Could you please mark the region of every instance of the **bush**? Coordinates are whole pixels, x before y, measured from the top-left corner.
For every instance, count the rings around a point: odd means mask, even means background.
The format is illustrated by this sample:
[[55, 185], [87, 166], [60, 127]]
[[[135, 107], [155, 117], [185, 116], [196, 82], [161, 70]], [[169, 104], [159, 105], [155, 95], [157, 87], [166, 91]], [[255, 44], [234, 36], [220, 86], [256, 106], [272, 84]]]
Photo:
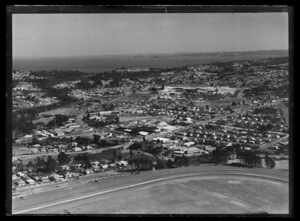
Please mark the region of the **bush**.
[[62, 126], [67, 122], [68, 118], [68, 116], [63, 115], [59, 114], [57, 115], [55, 115], [53, 120], [52, 118], [52, 120], [48, 122], [47, 126], [50, 127], [59, 126], [57, 127]]
[[50, 156], [49, 156], [46, 162], [44, 170], [46, 173], [50, 173], [56, 170], [58, 165], [58, 163]]
[[89, 155], [85, 153], [86, 154], [80, 154], [74, 157], [74, 162], [76, 163], [80, 163], [84, 165], [84, 167], [89, 168], [93, 167], [92, 166], [91, 161]]
[[143, 145], [140, 143], [136, 142], [131, 145], [129, 147], [130, 150], [138, 150], [142, 149]]
[[167, 168], [167, 165], [165, 161], [159, 159], [157, 162], [156, 167], [155, 165], [155, 169], [163, 169]]
[[70, 159], [69, 155], [68, 155], [64, 152], [60, 152], [62, 153], [59, 153], [58, 157], [58, 161], [59, 165], [64, 165], [70, 163]]

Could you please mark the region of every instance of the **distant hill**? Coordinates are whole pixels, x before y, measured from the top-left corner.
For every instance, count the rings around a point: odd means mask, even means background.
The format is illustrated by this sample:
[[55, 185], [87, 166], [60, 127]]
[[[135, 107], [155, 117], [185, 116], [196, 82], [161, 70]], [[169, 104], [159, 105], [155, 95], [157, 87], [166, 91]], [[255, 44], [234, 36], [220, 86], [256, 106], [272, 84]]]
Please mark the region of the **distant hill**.
[[229, 52], [231, 51], [225, 52], [201, 52], [181, 53], [175, 53], [157, 54], [153, 54], [147, 55], [151, 58], [155, 58], [172, 57], [176, 57], [181, 56], [188, 57], [211, 56], [237, 56], [256, 55], [269, 55], [284, 56], [288, 56], [288, 50], [261, 50], [257, 51], [239, 51]]

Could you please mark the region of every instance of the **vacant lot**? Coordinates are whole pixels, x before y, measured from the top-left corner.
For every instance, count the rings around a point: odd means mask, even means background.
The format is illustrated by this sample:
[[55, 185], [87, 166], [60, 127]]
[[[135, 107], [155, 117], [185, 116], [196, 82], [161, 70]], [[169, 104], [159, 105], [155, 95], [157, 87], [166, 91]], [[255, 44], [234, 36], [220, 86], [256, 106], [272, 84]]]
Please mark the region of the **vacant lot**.
[[132, 115], [130, 116], [120, 116], [119, 121], [120, 119], [120, 122], [134, 121], [141, 120], [148, 120], [153, 119], [153, 116], [148, 115], [144, 116], [136, 115]]
[[54, 117], [50, 117], [46, 118], [43, 117], [36, 120], [31, 121], [35, 124], [44, 124], [45, 125], [49, 123], [53, 118]]
[[48, 115], [63, 114], [63, 113], [66, 114], [78, 114], [81, 112], [77, 109], [79, 108], [58, 108], [50, 111], [42, 112], [41, 111], [40, 115], [45, 114], [43, 115]]

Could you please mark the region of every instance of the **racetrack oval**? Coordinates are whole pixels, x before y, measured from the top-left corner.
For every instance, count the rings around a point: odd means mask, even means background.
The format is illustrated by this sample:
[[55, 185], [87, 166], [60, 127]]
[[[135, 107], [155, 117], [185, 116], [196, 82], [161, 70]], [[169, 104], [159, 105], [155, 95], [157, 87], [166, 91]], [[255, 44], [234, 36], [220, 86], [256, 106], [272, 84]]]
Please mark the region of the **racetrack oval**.
[[52, 204], [32, 210], [23, 212], [30, 212], [35, 214], [56, 213], [62, 213], [64, 208], [74, 214], [239, 214], [265, 212], [275, 214], [283, 214], [288, 213], [288, 181], [285, 179], [256, 174], [236, 173], [230, 173], [220, 174], [188, 174], [165, 177], [137, 183], [92, 194], [73, 199]]

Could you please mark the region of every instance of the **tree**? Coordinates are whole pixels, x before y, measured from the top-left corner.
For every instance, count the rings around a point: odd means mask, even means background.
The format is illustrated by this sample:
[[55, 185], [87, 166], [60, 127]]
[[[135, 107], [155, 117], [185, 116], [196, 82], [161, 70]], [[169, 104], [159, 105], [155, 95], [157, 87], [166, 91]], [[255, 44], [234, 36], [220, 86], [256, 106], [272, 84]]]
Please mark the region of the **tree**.
[[133, 156], [132, 148], [131, 150], [130, 148], [130, 152], [129, 155], [130, 153], [130, 158], [134, 157]]
[[75, 172], [76, 170], [76, 166], [71, 164], [70, 166], [70, 170], [71, 172]]
[[62, 126], [67, 122], [68, 118], [68, 116], [59, 114], [58, 114], [54, 116], [54, 119], [49, 122], [48, 122], [47, 126], [49, 127], [58, 126]]
[[272, 169], [276, 166], [276, 162], [270, 157], [266, 154], [265, 157], [265, 163], [267, 167], [267, 168], [271, 168]]
[[84, 121], [86, 121], [90, 119], [90, 114], [87, 110], [87, 112], [82, 119]]
[[89, 154], [84, 153], [86, 154], [80, 154], [74, 157], [74, 161], [75, 163], [79, 163], [83, 164], [85, 168], [91, 168], [92, 166], [90, 158], [88, 155]]
[[15, 130], [19, 131], [23, 133], [28, 134], [32, 132], [32, 130], [36, 128], [36, 126], [32, 123], [32, 119], [31, 121], [30, 118], [23, 116], [20, 117], [22, 118], [13, 118], [12, 123], [12, 129]]
[[173, 168], [173, 163], [171, 159], [170, 158], [167, 162], [167, 164], [166, 164], [168, 168]]
[[276, 162], [271, 158], [270, 159], [271, 163], [270, 164], [270, 168], [272, 169], [276, 166]]
[[27, 168], [32, 168], [34, 166], [32, 161], [29, 161], [27, 165]]
[[226, 163], [229, 157], [229, 153], [226, 150], [218, 148], [212, 152], [213, 161], [217, 164], [222, 164]]
[[150, 90], [153, 94], [157, 94], [157, 88], [153, 87], [151, 87]]
[[69, 155], [68, 155], [64, 152], [60, 152], [58, 156], [58, 161], [59, 165], [65, 165], [70, 163], [70, 159]]
[[265, 154], [265, 164], [267, 168], [270, 168], [270, 162], [269, 158], [271, 158], [267, 155], [269, 154]]
[[137, 142], [136, 142], [131, 145], [129, 147], [130, 150], [137, 150], [142, 149], [143, 145], [141, 143]]
[[123, 159], [122, 153], [119, 153], [117, 156], [117, 160], [120, 161]]
[[151, 149], [146, 152], [148, 152], [155, 156], [157, 156], [160, 152], [161, 154], [162, 150], [161, 147], [153, 147], [155, 148], [151, 148]]
[[42, 158], [38, 157], [37, 159], [37, 163], [36, 164], [38, 168], [44, 168], [46, 164], [45, 160]]
[[120, 123], [119, 118], [119, 116], [116, 116], [114, 119], [116, 124], [119, 124]]
[[93, 134], [93, 138], [92, 143], [97, 144], [98, 144], [101, 137], [102, 136], [96, 135], [98, 134]]
[[24, 171], [25, 170], [24, 165], [22, 161], [20, 161], [17, 165], [15, 171], [16, 173], [20, 171]]
[[114, 149], [112, 151], [113, 158], [112, 159], [113, 163], [116, 161], [117, 157], [117, 151], [118, 150]]
[[262, 166], [262, 160], [260, 156], [256, 155], [254, 157], [254, 166], [257, 167], [261, 168]]
[[189, 161], [188, 156], [187, 158], [184, 154], [182, 157], [182, 162], [183, 160], [184, 165], [188, 167], [189, 165]]
[[244, 151], [240, 154], [240, 158], [243, 162], [245, 166], [252, 167], [262, 167], [262, 161], [261, 157], [260, 157], [252, 152], [250, 151]]
[[52, 172], [56, 169], [57, 165], [57, 162], [50, 156], [48, 156], [48, 159], [47, 159], [44, 171], [47, 173], [51, 173]]
[[150, 168], [152, 164], [152, 162], [150, 158], [146, 156], [142, 155], [135, 155], [134, 157], [130, 158], [129, 163], [131, 165], [136, 165], [136, 168], [141, 169], [139, 168], [146, 169], [150, 169]]
[[183, 162], [182, 157], [176, 156], [174, 160], [174, 162], [178, 167], [182, 167], [184, 163]]
[[163, 160], [159, 159], [157, 161], [156, 167], [154, 168], [159, 169], [163, 169], [167, 168], [167, 166], [165, 162]]
[[52, 176], [50, 176], [49, 179], [51, 182], [55, 181], [55, 178]]
[[91, 139], [87, 137], [82, 137], [78, 136], [75, 138], [75, 142], [76, 142], [80, 145], [87, 145], [91, 143]]
[[66, 173], [66, 171], [61, 167], [59, 167], [57, 173], [57, 174], [62, 175], [64, 176]]

